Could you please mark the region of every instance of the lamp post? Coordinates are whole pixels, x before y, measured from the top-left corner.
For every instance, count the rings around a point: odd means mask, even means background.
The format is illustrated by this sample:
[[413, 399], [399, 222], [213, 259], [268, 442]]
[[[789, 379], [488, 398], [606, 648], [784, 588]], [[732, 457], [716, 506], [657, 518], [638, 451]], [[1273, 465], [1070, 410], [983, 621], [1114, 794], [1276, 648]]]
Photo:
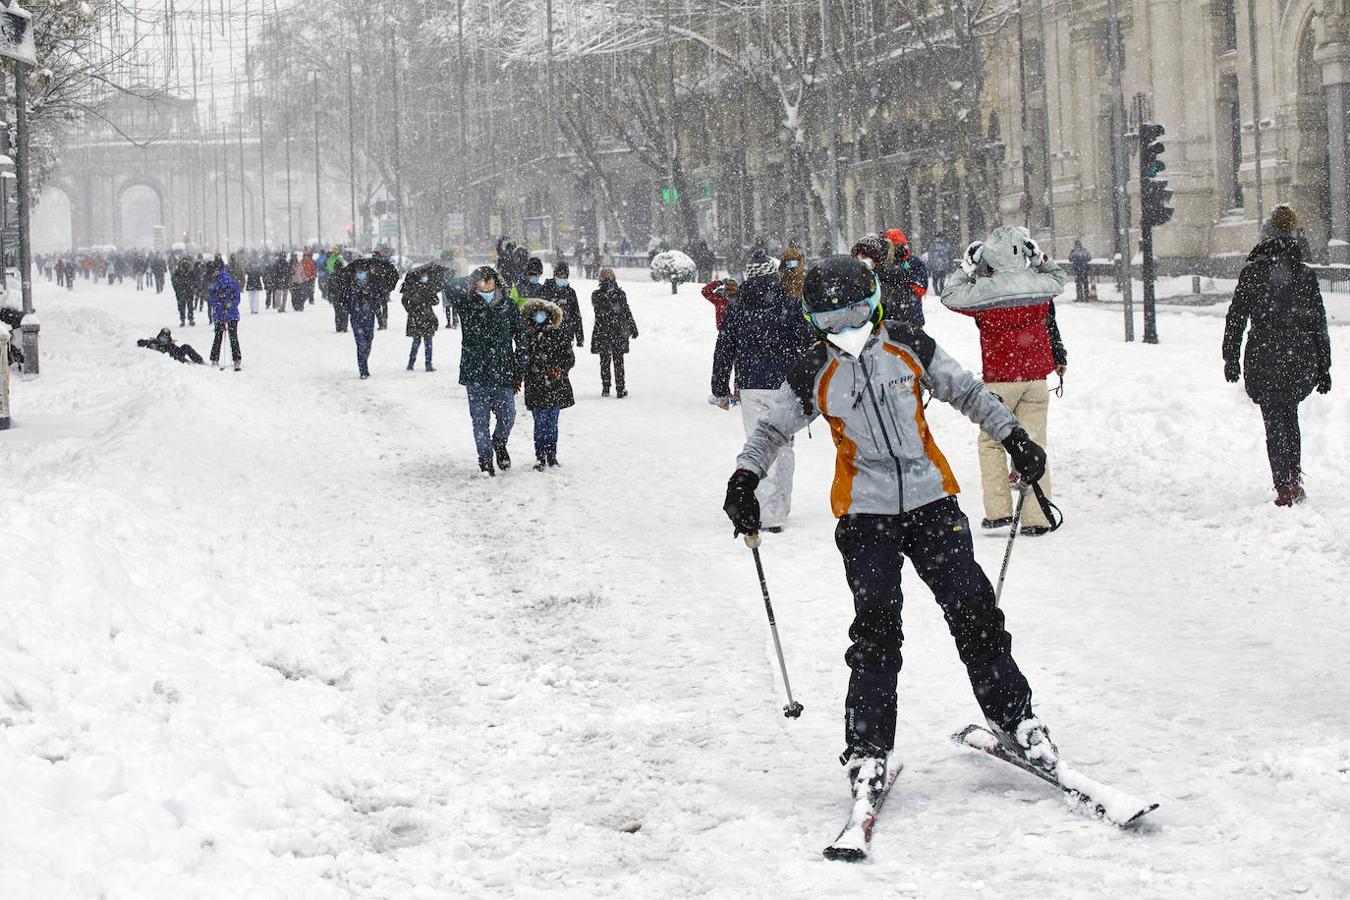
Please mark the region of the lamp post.
[[1122, 43], [1118, 11], [1118, 0], [1108, 0], [1109, 22], [1109, 57], [1112, 81], [1114, 88], [1112, 96], [1111, 143], [1113, 158], [1113, 179], [1118, 226], [1116, 236], [1117, 278], [1121, 288], [1124, 315], [1125, 341], [1134, 341], [1134, 331], [1130, 255], [1130, 208], [1127, 190], [1127, 154], [1124, 142], [1125, 112], [1122, 78]]

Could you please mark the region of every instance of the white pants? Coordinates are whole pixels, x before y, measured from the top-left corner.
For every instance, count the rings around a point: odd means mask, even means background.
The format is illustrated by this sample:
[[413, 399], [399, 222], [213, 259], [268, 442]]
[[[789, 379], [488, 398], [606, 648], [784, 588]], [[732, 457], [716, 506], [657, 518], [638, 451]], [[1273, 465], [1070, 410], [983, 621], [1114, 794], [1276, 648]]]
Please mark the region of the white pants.
[[[790, 439], [780, 452], [764, 478], [760, 481], [756, 494], [760, 507], [762, 526], [766, 528], [783, 526], [790, 514], [795, 458], [793, 444]], [[789, 389], [784, 388], [779, 390], [740, 390], [740, 401], [747, 438], [754, 431], [760, 421], [769, 413], [781, 392]]]
[[251, 315], [259, 313], [259, 304], [261, 292], [260, 290], [251, 289], [247, 291]]

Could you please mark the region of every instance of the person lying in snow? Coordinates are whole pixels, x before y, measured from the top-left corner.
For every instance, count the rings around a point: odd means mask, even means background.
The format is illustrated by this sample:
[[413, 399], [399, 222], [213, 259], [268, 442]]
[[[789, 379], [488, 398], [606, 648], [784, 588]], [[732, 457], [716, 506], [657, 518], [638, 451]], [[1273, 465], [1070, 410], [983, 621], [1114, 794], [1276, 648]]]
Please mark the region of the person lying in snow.
[[167, 327], [162, 329], [155, 338], [141, 339], [137, 341], [137, 346], [165, 354], [182, 363], [189, 364], [201, 364], [205, 361], [196, 350], [189, 345], [179, 345], [172, 336], [170, 331]]

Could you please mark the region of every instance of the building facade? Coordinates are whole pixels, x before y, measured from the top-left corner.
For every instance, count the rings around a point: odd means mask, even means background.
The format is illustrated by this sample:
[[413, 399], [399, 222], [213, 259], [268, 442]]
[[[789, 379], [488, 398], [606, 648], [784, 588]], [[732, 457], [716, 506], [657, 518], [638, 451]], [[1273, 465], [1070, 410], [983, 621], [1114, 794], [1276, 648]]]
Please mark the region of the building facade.
[[[1279, 202], [1293, 205], [1317, 261], [1350, 262], [1350, 180], [1347, 176], [1347, 125], [1350, 112], [1350, 11], [1346, 0], [1251, 0], [1256, 51], [1254, 73], [1248, 0], [1119, 0], [1127, 128], [1132, 132], [1140, 118], [1166, 126], [1165, 176], [1175, 194], [1173, 221], [1155, 231], [1155, 248], [1165, 268], [1229, 270], [1258, 241], [1259, 223]], [[1100, 258], [1112, 255], [1114, 223], [1111, 129], [1112, 85], [1107, 0], [1026, 0], [1018, 35], [990, 46], [987, 112], [1010, 124], [1009, 152], [1002, 169], [1001, 209], [1006, 220], [1025, 221], [1041, 234], [1053, 233], [1057, 252], [1064, 255], [1078, 237]], [[1132, 154], [1127, 170], [1133, 222], [1138, 223], [1138, 156]], [[1257, 182], [1257, 127], [1260, 131], [1260, 191]], [[1126, 140], [1128, 151], [1137, 154], [1137, 142]], [[1139, 252], [1135, 226], [1132, 253]]]

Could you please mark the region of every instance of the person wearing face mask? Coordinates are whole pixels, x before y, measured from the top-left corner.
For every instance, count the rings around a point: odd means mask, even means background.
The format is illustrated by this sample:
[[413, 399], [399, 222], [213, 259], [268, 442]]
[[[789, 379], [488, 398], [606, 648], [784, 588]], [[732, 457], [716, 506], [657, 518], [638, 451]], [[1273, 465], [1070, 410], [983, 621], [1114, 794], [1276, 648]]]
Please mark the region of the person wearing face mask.
[[[776, 273], [776, 261], [763, 252], [757, 250], [746, 267], [746, 279], [737, 292], [735, 304], [729, 306], [716, 342], [711, 379], [712, 403], [727, 411], [733, 404], [730, 377], [733, 370], [746, 435], [753, 434], [761, 421], [773, 411], [785, 379], [804, 350], [816, 341], [816, 335], [802, 313], [801, 300], [789, 294]], [[795, 459], [792, 439], [787, 440], [756, 488], [765, 530], [780, 533], [790, 513]]]
[[407, 369], [413, 372], [420, 344], [425, 344], [425, 371], [434, 372], [432, 359], [433, 338], [440, 325], [433, 307], [439, 304], [439, 297], [428, 274], [413, 272], [403, 279], [402, 303], [407, 313], [406, 335], [412, 339]]
[[784, 251], [779, 260], [779, 278], [788, 294], [800, 301], [806, 269], [805, 258], [801, 250], [790, 244]]
[[728, 484], [724, 508], [737, 534], [756, 534], [763, 528], [755, 489], [794, 434], [821, 416], [828, 422], [837, 451], [831, 505], [838, 522], [834, 533], [856, 609], [845, 659], [852, 671], [846, 701], [843, 761], [856, 802], [869, 803], [890, 769], [898, 705], [897, 682], [901, 664], [901, 560], [908, 558], [943, 610], [978, 701], [996, 736], [1014, 753], [1051, 775], [1057, 771], [1058, 755], [1047, 729], [1033, 714], [1031, 689], [1011, 653], [1011, 640], [988, 577], [975, 560], [970, 526], [956, 499], [958, 483], [928, 429], [922, 391], [953, 406], [1007, 448], [1023, 477], [1033, 484], [1044, 470], [1045, 456], [998, 398], [921, 330], [908, 323], [883, 319], [881, 284], [873, 272], [853, 256], [830, 256], [808, 270], [803, 287], [803, 309], [822, 338], [802, 355], [787, 376], [787, 387], [747, 440]]
[[529, 299], [521, 309], [527, 324], [529, 345], [529, 359], [524, 382], [524, 397], [526, 406], [532, 413], [534, 422], [535, 472], [558, 466], [557, 451], [560, 411], [574, 405], [574, 395], [568, 372], [576, 365], [570, 337], [565, 329], [565, 318], [562, 308], [546, 299]]
[[927, 290], [927, 270], [916, 271], [913, 266], [922, 264], [910, 258], [903, 233], [893, 228], [889, 233], [902, 243], [897, 244], [890, 238], [874, 233], [868, 234], [853, 245], [851, 255], [860, 260], [878, 275], [882, 289], [882, 303], [889, 319], [909, 322], [921, 328], [924, 323], [921, 301]]
[[519, 306], [523, 307], [527, 300], [544, 297], [547, 293], [543, 277], [543, 263], [538, 257], [530, 257], [526, 263], [524, 277], [520, 283], [512, 287], [511, 296], [514, 302]]
[[560, 261], [553, 266], [553, 278], [545, 282], [544, 298], [557, 305], [563, 311], [562, 333], [575, 342], [575, 346], [579, 348], [584, 346], [584, 326], [576, 293], [570, 284], [570, 268], [566, 262]]
[[618, 286], [614, 271], [606, 266], [599, 270], [599, 286], [592, 294], [594, 317], [590, 351], [600, 357], [602, 396], [610, 396], [611, 368], [617, 399], [624, 399], [627, 395], [624, 357], [630, 350], [629, 340], [638, 338], [638, 331], [625, 292]]
[[[511, 300], [502, 286], [497, 271], [488, 265], [475, 270], [463, 283], [463, 289], [451, 294], [450, 303], [461, 320], [462, 338], [459, 384], [465, 385], [480, 470], [487, 477], [495, 476], [497, 467], [504, 471], [512, 465], [507, 446], [515, 417], [515, 393], [519, 392], [528, 361], [528, 338], [520, 310]], [[496, 419], [496, 429], [489, 431], [493, 415]]]
[[354, 337], [359, 377], [363, 380], [370, 377], [368, 362], [373, 345], [377, 309], [382, 293], [372, 279], [370, 270], [363, 268], [349, 267], [339, 276], [340, 288], [346, 299], [352, 333]]

